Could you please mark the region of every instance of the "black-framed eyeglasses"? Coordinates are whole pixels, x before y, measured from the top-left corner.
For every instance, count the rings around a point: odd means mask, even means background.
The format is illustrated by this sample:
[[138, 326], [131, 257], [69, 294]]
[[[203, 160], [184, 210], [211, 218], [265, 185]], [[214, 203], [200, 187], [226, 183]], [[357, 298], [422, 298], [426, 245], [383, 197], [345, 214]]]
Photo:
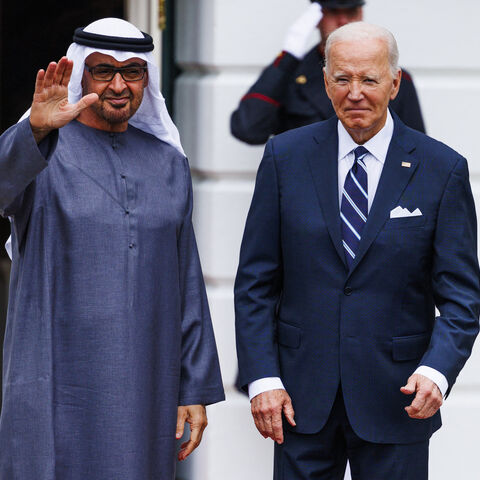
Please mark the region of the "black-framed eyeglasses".
[[143, 79], [147, 70], [147, 66], [134, 65], [116, 68], [110, 65], [97, 65], [91, 67], [85, 64], [85, 68], [91, 75], [94, 81], [110, 82], [118, 72], [126, 82], [131, 82], [138, 81]]

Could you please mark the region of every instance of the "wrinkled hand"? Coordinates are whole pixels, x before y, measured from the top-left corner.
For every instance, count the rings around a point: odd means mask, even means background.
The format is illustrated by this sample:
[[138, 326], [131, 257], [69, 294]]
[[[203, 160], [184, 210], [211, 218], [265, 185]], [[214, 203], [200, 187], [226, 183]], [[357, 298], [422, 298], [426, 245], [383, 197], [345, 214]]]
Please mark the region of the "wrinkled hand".
[[73, 61], [69, 60], [63, 56], [58, 63], [52, 62], [48, 65], [47, 70], [39, 70], [37, 74], [34, 95], [30, 115], [30, 122], [33, 134], [35, 139], [38, 143], [49, 134], [52, 130], [60, 128], [65, 125], [78, 116], [81, 111], [91, 105], [98, 99], [98, 95], [94, 93], [88, 94], [75, 104], [68, 104], [68, 87], [73, 67]]
[[189, 405], [187, 406], [179, 406], [177, 412], [177, 417], [176, 438], [178, 439], [182, 437], [184, 432], [185, 422], [189, 423], [191, 432], [190, 439], [182, 444], [178, 456], [178, 460], [182, 461], [199, 446], [204, 431], [208, 424], [205, 406], [201, 405]]
[[255, 424], [258, 430], [264, 438], [271, 438], [279, 444], [283, 443], [282, 411], [290, 425], [295, 426], [294, 415], [294, 411], [290, 397], [286, 391], [282, 389], [276, 389], [261, 393], [253, 398], [251, 402], [251, 409]]
[[304, 57], [308, 50], [310, 37], [313, 32], [319, 23], [323, 16], [321, 7], [319, 3], [313, 2], [308, 8], [295, 22], [288, 30], [284, 43], [283, 50], [291, 54], [300, 60]]
[[404, 407], [410, 417], [416, 419], [424, 419], [429, 418], [435, 414], [443, 403], [442, 395], [437, 385], [427, 377], [419, 374], [413, 374], [408, 380], [407, 385], [400, 388], [401, 392], [407, 395], [410, 395], [416, 392], [415, 397], [410, 406]]

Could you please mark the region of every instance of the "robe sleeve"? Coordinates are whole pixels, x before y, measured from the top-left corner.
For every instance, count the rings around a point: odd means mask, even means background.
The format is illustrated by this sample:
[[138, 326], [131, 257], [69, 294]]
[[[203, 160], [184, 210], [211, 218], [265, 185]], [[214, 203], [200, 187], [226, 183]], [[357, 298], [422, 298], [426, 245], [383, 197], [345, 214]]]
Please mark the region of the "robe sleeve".
[[188, 163], [185, 158], [185, 174], [187, 193], [186, 209], [178, 240], [179, 271], [182, 317], [181, 379], [180, 384], [179, 405], [210, 404], [225, 400], [215, 340], [209, 310], [204, 282], [192, 223], [192, 187]]
[[28, 217], [28, 210], [31, 206], [32, 195], [26, 194], [27, 189], [34, 190], [33, 180], [42, 170], [48, 166], [48, 162], [56, 146], [58, 135], [58, 130], [51, 134], [38, 146], [35, 141], [27, 118], [7, 130], [0, 138], [0, 213], [4, 216], [14, 216], [21, 211], [23, 217]]

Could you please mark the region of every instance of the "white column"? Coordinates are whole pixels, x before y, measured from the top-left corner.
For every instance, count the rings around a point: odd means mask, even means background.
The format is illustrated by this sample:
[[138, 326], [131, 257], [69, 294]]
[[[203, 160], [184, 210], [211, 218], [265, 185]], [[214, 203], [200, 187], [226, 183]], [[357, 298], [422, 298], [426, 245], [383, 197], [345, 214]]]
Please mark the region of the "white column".
[[[208, 408], [209, 424], [200, 449], [179, 468], [179, 477], [186, 480], [267, 480], [272, 474], [272, 442], [257, 435], [250, 417], [248, 400], [233, 389], [236, 367], [232, 289], [246, 213], [250, 202], [255, 174], [264, 148], [248, 146], [237, 141], [229, 134], [229, 118], [240, 98], [257, 77], [262, 67], [271, 62], [280, 49], [285, 31], [293, 19], [309, 4], [309, 0], [176, 0], [176, 58], [183, 71], [176, 84], [175, 118], [195, 176], [195, 225], [210, 302], [227, 396], [227, 402]], [[402, 65], [413, 73], [424, 112], [428, 133], [450, 145], [468, 158], [475, 194], [480, 196], [480, 158], [473, 145], [477, 143], [477, 113], [480, 108], [480, 57], [477, 53], [480, 37], [476, 22], [480, 15], [480, 5], [470, 0], [421, 0], [388, 1], [382, 0], [367, 0], [366, 19], [390, 28], [399, 42]], [[437, 480], [456, 478], [468, 480], [478, 477], [476, 431], [480, 426], [480, 348], [478, 348], [444, 407], [444, 428], [433, 437], [431, 445], [431, 477]]]
[[142, 31], [151, 35], [155, 46], [154, 53], [160, 72], [160, 83], [161, 81], [161, 71], [162, 64], [161, 60], [162, 56], [162, 38], [158, 20], [159, 5], [158, 4], [159, 0], [125, 0], [126, 19], [135, 25]]

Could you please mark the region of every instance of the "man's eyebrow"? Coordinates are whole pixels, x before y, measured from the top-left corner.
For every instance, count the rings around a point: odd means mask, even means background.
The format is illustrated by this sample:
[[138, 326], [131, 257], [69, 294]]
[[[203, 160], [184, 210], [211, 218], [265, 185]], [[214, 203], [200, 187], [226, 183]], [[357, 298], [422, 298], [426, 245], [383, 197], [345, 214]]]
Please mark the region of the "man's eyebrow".
[[128, 67], [134, 67], [132, 66], [139, 67], [146, 67], [147, 65], [147, 63], [132, 62], [124, 66], [125, 68]]

